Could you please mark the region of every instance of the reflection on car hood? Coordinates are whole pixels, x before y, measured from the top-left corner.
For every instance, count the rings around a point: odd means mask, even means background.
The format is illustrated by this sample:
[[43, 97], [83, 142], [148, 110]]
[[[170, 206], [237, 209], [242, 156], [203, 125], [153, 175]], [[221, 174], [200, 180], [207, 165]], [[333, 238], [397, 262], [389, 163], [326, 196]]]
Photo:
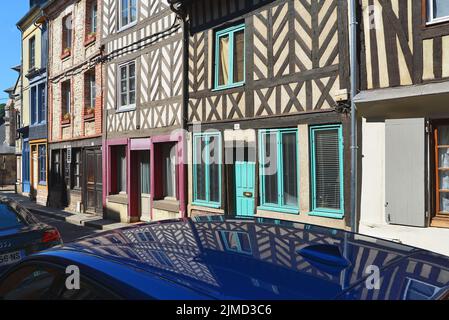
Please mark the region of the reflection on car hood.
[[[56, 250], [75, 250], [117, 262], [125, 268], [132, 267], [142, 269], [183, 286], [191, 287], [218, 298], [245, 299], [397, 299], [430, 298], [449, 284], [449, 259], [426, 251], [391, 242], [332, 229], [283, 221], [259, 218], [251, 219], [228, 218], [216, 216], [145, 224], [113, 231], [90, 237]], [[378, 274], [381, 279], [374, 278]]]

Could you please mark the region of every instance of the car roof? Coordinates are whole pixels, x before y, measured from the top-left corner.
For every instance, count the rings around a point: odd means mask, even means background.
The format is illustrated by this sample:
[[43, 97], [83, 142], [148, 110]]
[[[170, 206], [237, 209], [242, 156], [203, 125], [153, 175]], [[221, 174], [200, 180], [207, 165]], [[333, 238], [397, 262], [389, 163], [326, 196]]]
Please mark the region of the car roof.
[[[143, 224], [103, 233], [39, 254], [40, 257], [50, 256], [67, 257], [77, 263], [85, 264], [118, 279], [131, 270], [139, 270], [139, 276], [149, 279], [161, 279], [183, 289], [187, 288], [208, 298], [231, 299], [408, 299], [418, 296], [423, 290], [431, 298], [449, 285], [449, 259], [434, 253], [401, 244], [339, 230], [272, 219], [213, 216]], [[137, 286], [149, 296], [154, 297], [158, 287], [150, 285], [146, 286], [132, 277], [127, 279], [128, 285]], [[374, 283], [372, 277], [379, 275], [381, 284], [373, 290], [368, 283]], [[115, 264], [114, 272], [105, 267], [105, 260]]]

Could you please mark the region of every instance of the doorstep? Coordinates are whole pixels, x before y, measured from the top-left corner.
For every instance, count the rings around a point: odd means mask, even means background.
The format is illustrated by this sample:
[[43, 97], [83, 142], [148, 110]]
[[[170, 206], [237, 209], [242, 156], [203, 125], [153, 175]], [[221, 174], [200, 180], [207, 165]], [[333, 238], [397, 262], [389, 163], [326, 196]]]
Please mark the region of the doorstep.
[[359, 229], [359, 233], [366, 235], [384, 239], [386, 240], [398, 242], [444, 255], [449, 257], [449, 245], [444, 245], [449, 240], [449, 229], [437, 228], [432, 227], [424, 228], [412, 227], [395, 225], [379, 224], [361, 223]]

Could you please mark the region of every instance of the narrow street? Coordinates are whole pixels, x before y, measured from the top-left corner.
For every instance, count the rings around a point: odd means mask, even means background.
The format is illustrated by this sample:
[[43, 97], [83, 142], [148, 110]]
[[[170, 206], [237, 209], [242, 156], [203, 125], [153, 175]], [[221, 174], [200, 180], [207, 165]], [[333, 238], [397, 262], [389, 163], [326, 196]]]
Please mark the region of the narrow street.
[[33, 213], [35, 217], [39, 219], [42, 222], [54, 227], [58, 229], [64, 242], [64, 243], [68, 243], [76, 241], [84, 237], [94, 234], [102, 232], [103, 231], [88, 227], [79, 226], [63, 221], [51, 218], [37, 213]]

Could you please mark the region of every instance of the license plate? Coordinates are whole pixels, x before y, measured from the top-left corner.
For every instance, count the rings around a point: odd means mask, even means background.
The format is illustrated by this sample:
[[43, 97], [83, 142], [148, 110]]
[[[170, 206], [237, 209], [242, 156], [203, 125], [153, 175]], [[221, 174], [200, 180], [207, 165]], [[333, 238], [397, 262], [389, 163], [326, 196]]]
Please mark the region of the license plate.
[[12, 252], [4, 254], [0, 254], [0, 266], [4, 266], [13, 264], [20, 261], [24, 256], [23, 252], [19, 251], [15, 251], [17, 252]]

